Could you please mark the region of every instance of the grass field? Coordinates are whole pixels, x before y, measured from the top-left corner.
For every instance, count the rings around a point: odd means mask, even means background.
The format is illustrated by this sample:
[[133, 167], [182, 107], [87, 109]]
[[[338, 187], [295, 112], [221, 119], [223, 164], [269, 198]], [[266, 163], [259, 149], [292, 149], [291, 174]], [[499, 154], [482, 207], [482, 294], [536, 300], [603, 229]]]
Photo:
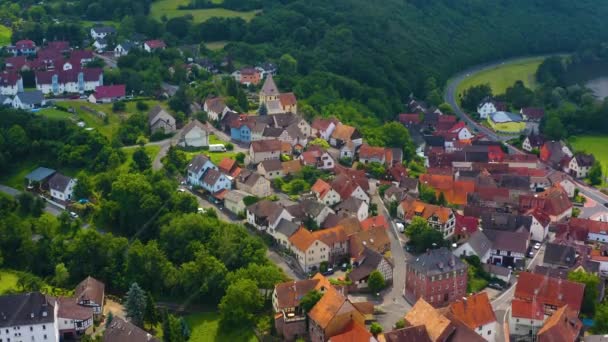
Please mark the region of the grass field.
[[583, 152], [590, 153], [594, 155], [595, 159], [599, 161], [601, 165], [605, 176], [608, 171], [608, 136], [580, 136], [568, 138], [570, 143], [576, 152]]
[[[124, 173], [128, 172], [130, 165], [132, 161], [132, 156], [135, 151], [138, 147], [130, 147], [126, 148], [123, 148], [124, 153], [125, 151], [126, 158], [125, 162], [119, 167], [117, 171], [121, 173]], [[149, 146], [145, 146], [146, 155], [147, 154], [151, 161], [153, 161], [160, 150], [160, 146], [153, 145]]]
[[489, 83], [492, 88], [493, 94], [503, 94], [508, 86], [512, 86], [516, 80], [522, 80], [527, 87], [534, 88], [536, 85], [534, 75], [538, 67], [545, 58], [543, 57], [538, 57], [534, 58], [524, 59], [511, 63], [507, 63], [475, 74], [461, 82], [458, 87], [457, 92], [458, 98], [467, 89], [473, 86]]
[[12, 32], [11, 28], [7, 27], [3, 25], [0, 25], [0, 46], [10, 45], [11, 43]]
[[0, 177], [0, 184], [6, 185], [14, 188], [18, 190], [23, 190], [25, 185], [25, 176], [39, 166], [39, 163], [37, 162], [35, 157], [22, 161], [12, 164], [9, 172]]
[[214, 42], [211, 42], [205, 43], [205, 46], [209, 49], [214, 51], [223, 49], [228, 43], [231, 43], [228, 41], [218, 41]]
[[14, 291], [18, 290], [18, 289], [17, 283], [19, 279], [19, 276], [15, 273], [11, 271], [5, 270], [0, 270], [0, 295], [4, 294], [9, 291]]
[[189, 341], [194, 342], [205, 342], [228, 341], [235, 341], [252, 342], [257, 341], [257, 339], [252, 331], [244, 331], [238, 327], [234, 327], [229, 333], [219, 332], [219, 314], [214, 312], [209, 312], [207, 313], [201, 313], [190, 315], [185, 317], [191, 329], [191, 336]]
[[72, 114], [53, 108], [45, 108], [36, 113], [42, 115], [51, 119], [62, 120], [70, 119], [72, 116], [73, 118]]
[[[186, 15], [192, 15], [194, 22], [198, 23], [203, 22], [212, 17], [224, 17], [228, 18], [235, 17], [240, 17], [247, 21], [251, 20], [259, 11], [253, 11], [241, 12], [218, 8], [205, 9], [185, 10], [180, 10], [177, 8], [181, 5], [188, 5], [191, 0], [161, 0], [153, 3], [151, 7], [150, 14], [153, 18], [160, 20], [164, 16], [169, 19]], [[221, 3], [221, 0], [215, 0], [214, 3]]]

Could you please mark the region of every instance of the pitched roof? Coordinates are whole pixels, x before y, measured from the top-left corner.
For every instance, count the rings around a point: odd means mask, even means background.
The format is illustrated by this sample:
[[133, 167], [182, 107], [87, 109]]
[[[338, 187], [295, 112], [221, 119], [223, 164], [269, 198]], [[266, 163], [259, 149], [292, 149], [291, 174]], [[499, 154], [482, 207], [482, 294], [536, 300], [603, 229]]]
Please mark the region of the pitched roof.
[[511, 301], [511, 306], [512, 316], [514, 317], [537, 320], [544, 320], [544, 310], [542, 302], [527, 301], [515, 298]]
[[542, 328], [538, 332], [538, 342], [544, 342], [571, 341], [576, 341], [580, 334], [583, 324], [578, 318], [578, 314], [566, 305], [557, 310], [553, 315], [546, 320]]
[[458, 319], [467, 325], [470, 329], [475, 329], [489, 323], [496, 322], [496, 317], [486, 292], [480, 292], [452, 303], [449, 308], [450, 312]]
[[331, 286], [308, 314], [309, 318], [318, 324], [323, 329], [327, 328], [330, 323], [337, 314], [348, 314], [349, 312], [353, 313], [360, 314], [350, 301], [340, 293], [332, 287]]
[[93, 308], [79, 305], [75, 298], [67, 297], [58, 297], [57, 301], [59, 304], [58, 313], [58, 317], [63, 319], [86, 320], [93, 318]]
[[166, 120], [170, 118], [173, 118], [166, 110], [159, 105], [157, 105], [151, 109], [148, 113], [148, 119], [150, 126], [154, 125], [157, 121], [161, 120]]
[[361, 207], [363, 204], [365, 202], [353, 196], [351, 196], [344, 200], [340, 203], [338, 205], [336, 208], [337, 212], [343, 210], [350, 213], [357, 213], [357, 212]]
[[331, 137], [338, 140], [345, 141], [349, 141], [353, 135], [355, 133], [356, 129], [355, 127], [339, 123], [335, 129], [332, 133]]
[[395, 330], [388, 332], [383, 335], [386, 342], [431, 342], [431, 340], [424, 325], [416, 325], [418, 326], [413, 326]]
[[470, 216], [466, 216], [455, 213], [456, 221], [455, 234], [472, 234], [478, 230], [479, 222], [478, 218]]
[[305, 251], [317, 240], [321, 241], [331, 247], [336, 243], [349, 240], [343, 226], [337, 226], [330, 228], [311, 232], [301, 226], [289, 239], [292, 244], [301, 251]]
[[301, 299], [309, 292], [315, 290], [323, 290], [330, 287], [329, 281], [318, 272], [313, 278], [297, 281], [291, 281], [282, 283], [275, 285], [275, 291], [277, 295], [277, 302], [279, 309], [297, 307]]
[[420, 216], [426, 220], [432, 217], [436, 217], [438, 219], [439, 223], [444, 224], [448, 222], [450, 218], [450, 214], [452, 213], [452, 209], [435, 205], [429, 204], [416, 200], [414, 201], [406, 200], [401, 202], [400, 206], [402, 206], [406, 218], [409, 219], [413, 218], [415, 216]]
[[211, 162], [208, 156], [201, 154], [197, 154], [188, 165], [187, 170], [196, 174], [200, 172], [203, 168], [203, 167], [207, 162]]
[[61, 192], [65, 192], [65, 191], [69, 184], [72, 179], [57, 172], [50, 178], [48, 182], [49, 186], [50, 189], [55, 190]]
[[247, 207], [247, 210], [253, 214], [258, 217], [268, 217], [275, 216], [277, 212], [284, 210], [284, 208], [280, 206], [277, 202], [275, 202], [265, 199], [257, 202]]
[[335, 126], [338, 122], [338, 120], [334, 118], [315, 118], [312, 123], [311, 126], [312, 129], [323, 131], [327, 130], [329, 126], [333, 123]]
[[567, 193], [559, 186], [554, 186], [539, 194], [531, 195], [524, 195], [520, 196], [520, 209], [526, 210], [533, 208], [539, 209], [548, 215], [555, 216], [559, 215], [572, 208], [572, 204], [569, 199]]
[[435, 274], [444, 273], [451, 270], [456, 270], [467, 269], [467, 265], [461, 260], [453, 255], [450, 250], [444, 247], [437, 249], [433, 249], [421, 254], [416, 258], [416, 262], [409, 263], [408, 266], [409, 267], [423, 273], [428, 276]]
[[95, 97], [97, 100], [102, 99], [110, 99], [124, 97], [126, 94], [126, 85], [110, 85], [108, 86], [97, 86], [95, 89]]
[[280, 141], [275, 139], [270, 139], [272, 140], [263, 140], [255, 141], [251, 142], [251, 149], [256, 153], [268, 152], [275, 151], [281, 151], [281, 143]]
[[578, 153], [577, 153], [573, 156], [576, 160], [579, 167], [590, 167], [595, 163], [595, 159], [593, 155], [592, 154]]
[[203, 183], [212, 186], [216, 184], [221, 178], [223, 174], [215, 169], [209, 167], [201, 177]]
[[521, 109], [521, 113], [525, 115], [530, 119], [535, 120], [539, 120], [543, 117], [545, 113], [543, 108], [537, 107], [525, 107]]
[[215, 113], [222, 113], [226, 107], [226, 105], [222, 97], [214, 97], [214, 98], [210, 98], [206, 99], [205, 104], [208, 109], [209, 110]]
[[483, 263], [482, 268], [487, 272], [491, 274], [506, 277], [510, 276], [511, 272], [509, 268], [491, 264]]
[[78, 284], [75, 290], [75, 296], [79, 302], [89, 300], [87, 301], [91, 301], [102, 306], [105, 292], [105, 284], [102, 282], [90, 276], [89, 276], [82, 281], [82, 282]]
[[469, 245], [478, 256], [483, 257], [492, 247], [492, 242], [488, 238], [483, 232], [478, 230], [472, 234], [469, 238], [467, 242]]
[[373, 341], [373, 335], [363, 326], [357, 323], [352, 319], [345, 329], [341, 334], [333, 336], [329, 339], [329, 342], [368, 342]]
[[374, 147], [365, 143], [360, 146], [359, 151], [359, 156], [360, 158], [369, 159], [379, 159], [383, 160], [385, 157], [385, 149], [382, 147]]
[[144, 43], [144, 44], [148, 46], [149, 48], [154, 49], [161, 48], [165, 48], [166, 46], [165, 42], [162, 40], [149, 40]]
[[237, 164], [236, 160], [226, 157], [225, 156], [218, 164], [218, 169], [223, 172], [226, 173], [230, 173]]
[[270, 96], [279, 96], [280, 92], [279, 94], [278, 88], [274, 82], [272, 74], [268, 74], [262, 87], [261, 92], [263, 95]]
[[37, 324], [54, 322], [53, 310], [55, 303], [48, 299], [42, 294], [38, 292], [21, 294], [12, 294], [0, 296], [0, 307], [2, 310], [0, 313], [0, 327], [6, 327]]
[[103, 73], [103, 69], [99, 68], [80, 68], [79, 66], [75, 66], [69, 70], [62, 70], [64, 69], [49, 71], [36, 71], [35, 76], [37, 84], [44, 84], [48, 85], [53, 83], [53, 77], [56, 76], [58, 77], [58, 82], [61, 83], [78, 82], [79, 75], [82, 73], [85, 82], [88, 81], [97, 81], [102, 77]]
[[224, 200], [235, 202], [239, 202], [241, 201], [246, 197], [250, 196], [250, 194], [240, 190], [229, 190], [224, 197]]
[[318, 178], [311, 188], [311, 191], [317, 193], [321, 199], [331, 190], [331, 185], [326, 182], [322, 179]]
[[576, 251], [574, 247], [570, 246], [553, 243], [547, 243], [543, 260], [543, 264], [550, 264], [567, 267], [572, 267], [576, 262]]
[[39, 90], [34, 90], [36, 91], [28, 91], [17, 93], [16, 97], [18, 97], [21, 102], [25, 104], [32, 105], [40, 104], [44, 101], [44, 97], [43, 93]]
[[421, 297], [404, 317], [405, 321], [411, 326], [417, 326], [421, 325], [425, 326], [427, 332], [432, 341], [440, 341], [446, 339], [450, 334], [454, 332], [455, 328], [454, 324], [446, 317], [424, 300]]
[[32, 182], [39, 182], [54, 174], [56, 172], [55, 170], [43, 167], [38, 167], [27, 175], [24, 177], [28, 180]]
[[209, 129], [207, 126], [196, 119], [190, 121], [187, 125], [183, 127], [181, 132], [181, 136], [184, 137], [191, 131], [196, 128], [206, 132], [209, 133]]
[[295, 94], [291, 92], [287, 93], [281, 93], [279, 96], [279, 100], [281, 104], [283, 107], [292, 106], [297, 104], [297, 100]]
[[349, 279], [355, 282], [363, 279], [370, 275], [370, 273], [377, 269], [384, 258], [381, 254], [369, 248], [364, 248], [362, 255], [363, 260], [358, 266], [354, 268], [348, 276]]
[[105, 330], [103, 336], [103, 342], [159, 342], [159, 340], [145, 331], [131, 323], [126, 321], [119, 317], [115, 316], [109, 325]]
[[283, 169], [281, 161], [277, 159], [273, 160], [267, 160], [263, 161], [260, 163], [266, 172], [279, 171]]
[[359, 258], [366, 249], [369, 249], [382, 254], [386, 252], [390, 249], [390, 239], [388, 235], [388, 231], [382, 227], [373, 227], [350, 235], [349, 241], [350, 249], [350, 254], [352, 258]]
[[364, 230], [368, 230], [371, 228], [378, 227], [386, 229], [390, 228], [389, 227], [388, 221], [384, 215], [379, 215], [375, 216], [371, 216], [366, 219], [360, 223], [362, 229]]
[[344, 174], [340, 174], [332, 181], [331, 186], [336, 192], [338, 192], [343, 200], [348, 199], [357, 188], [360, 184], [346, 175]]
[[299, 226], [295, 223], [289, 220], [283, 219], [281, 219], [275, 230], [280, 233], [284, 235], [288, 238], [290, 237], [298, 230]]
[[520, 272], [515, 291], [515, 297], [521, 299], [531, 301], [536, 297], [536, 301], [540, 302], [546, 305], [551, 305], [559, 307], [567, 304], [573, 309], [579, 312], [581, 307], [584, 289], [584, 284], [548, 277], [542, 275], [526, 272]]
[[488, 229], [484, 229], [483, 232], [488, 238], [492, 243], [492, 248], [497, 249], [503, 251], [507, 251], [525, 254], [527, 250], [530, 234], [526, 231], [522, 231], [516, 232], [496, 230]]
[[418, 124], [421, 122], [420, 115], [417, 113], [401, 113], [403, 114], [398, 114], [398, 121], [403, 124]]
[[295, 159], [290, 161], [282, 162], [282, 168], [285, 175], [292, 174], [300, 171], [302, 167], [301, 161], [299, 159]]

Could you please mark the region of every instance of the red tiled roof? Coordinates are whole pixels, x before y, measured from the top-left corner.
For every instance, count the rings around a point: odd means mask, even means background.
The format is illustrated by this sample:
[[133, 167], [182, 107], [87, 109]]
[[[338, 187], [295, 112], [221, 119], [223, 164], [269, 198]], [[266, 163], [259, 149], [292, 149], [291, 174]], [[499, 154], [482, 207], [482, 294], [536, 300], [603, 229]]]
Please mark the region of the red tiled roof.
[[318, 194], [321, 199], [331, 190], [331, 186], [328, 183], [321, 179], [317, 179], [317, 180], [311, 188], [311, 192], [312, 191]]
[[538, 341], [541, 342], [568, 341], [574, 341], [578, 340], [583, 324], [578, 318], [578, 314], [572, 310], [567, 306], [564, 306], [556, 311], [553, 315], [546, 320], [543, 326], [538, 333]]
[[17, 49], [32, 48], [36, 46], [34, 42], [31, 40], [20, 40], [15, 43], [15, 45]]
[[362, 144], [359, 150], [359, 156], [360, 158], [369, 159], [373, 158], [378, 159], [384, 159], [385, 153], [385, 149], [382, 147], [374, 147], [370, 146], [367, 144]]
[[486, 292], [481, 292], [470, 296], [465, 299], [459, 300], [451, 304], [449, 308], [450, 312], [458, 319], [472, 329], [476, 329], [484, 325], [497, 321], [496, 317]]
[[403, 123], [404, 124], [418, 124], [421, 122], [420, 117], [420, 115], [416, 113], [410, 113], [408, 114], [399, 114], [398, 117], [399, 122]]
[[515, 290], [515, 297], [524, 300], [531, 301], [535, 300], [546, 305], [551, 305], [559, 307], [567, 304], [573, 309], [579, 312], [581, 307], [584, 289], [584, 284], [549, 277], [537, 274], [526, 272], [521, 272]]
[[351, 320], [344, 331], [340, 334], [334, 336], [329, 339], [329, 342], [370, 342], [373, 336], [365, 327]]
[[13, 57], [9, 57], [5, 58], [5, 63], [6, 65], [10, 64], [12, 68], [17, 69], [21, 69], [27, 63], [27, 59], [26, 56], [17, 56]]
[[278, 140], [274, 139], [272, 140], [265, 140], [253, 141], [251, 144], [251, 149], [255, 152], [257, 153], [262, 152], [281, 151], [281, 142]]
[[368, 218], [363, 221], [361, 221], [361, 226], [363, 230], [368, 230], [372, 227], [382, 227], [386, 229], [390, 228], [389, 227], [386, 217], [383, 215], [379, 215], [377, 216], [373, 216]]
[[455, 234], [459, 235], [464, 234], [470, 235], [478, 230], [479, 222], [478, 218], [470, 216], [466, 216], [455, 213], [456, 221], [456, 225]]
[[279, 100], [280, 102], [283, 107], [296, 105], [297, 104], [297, 100], [295, 94], [291, 92], [287, 93], [281, 93], [279, 96]]
[[165, 48], [166, 46], [165, 42], [162, 40], [149, 40], [144, 43], [150, 48], [153, 49], [161, 48]]
[[2, 72], [0, 75], [0, 84], [3, 86], [15, 86], [21, 78], [20, 74], [16, 72]]
[[48, 85], [52, 84], [52, 79], [54, 75], [58, 75], [59, 83], [78, 82], [78, 76], [81, 71], [84, 77], [84, 81], [95, 81], [99, 80], [101, 75], [103, 74], [103, 70], [100, 68], [80, 68], [76, 66], [72, 70], [41, 71], [37, 71], [35, 74], [37, 84], [44, 84]]
[[544, 320], [544, 310], [541, 302], [531, 302], [518, 299], [512, 299], [511, 308], [513, 317], [529, 319], [540, 320]]
[[325, 131], [333, 122], [335, 126], [339, 122], [337, 119], [333, 118], [326, 119], [322, 118], [315, 118], [312, 123], [311, 128], [322, 131]]
[[126, 94], [126, 85], [111, 85], [109, 86], [99, 86], [95, 88], [95, 97], [97, 100], [102, 99], [111, 99], [124, 97]]

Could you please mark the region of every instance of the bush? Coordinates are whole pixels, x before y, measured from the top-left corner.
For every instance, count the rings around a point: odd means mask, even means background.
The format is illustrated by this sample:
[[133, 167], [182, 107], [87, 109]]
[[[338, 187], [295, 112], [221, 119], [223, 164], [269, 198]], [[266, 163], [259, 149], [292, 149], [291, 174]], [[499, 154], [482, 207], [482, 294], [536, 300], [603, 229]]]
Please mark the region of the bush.
[[149, 108], [148, 104], [142, 101], [137, 101], [136, 105], [136, 109], [140, 111], [145, 111], [149, 109]]
[[112, 111], [115, 112], [124, 111], [126, 108], [126, 103], [123, 101], [116, 101], [118, 102], [114, 102], [112, 106]]
[[229, 151], [233, 151], [234, 149], [234, 145], [231, 143], [229, 142], [225, 144], [226, 150]]

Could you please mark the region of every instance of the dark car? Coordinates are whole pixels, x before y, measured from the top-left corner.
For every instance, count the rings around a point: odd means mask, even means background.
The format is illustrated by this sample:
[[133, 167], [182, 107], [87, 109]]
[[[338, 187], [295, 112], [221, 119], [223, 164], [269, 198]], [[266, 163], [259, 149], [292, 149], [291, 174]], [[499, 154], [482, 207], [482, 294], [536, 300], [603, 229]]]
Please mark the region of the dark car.
[[491, 283], [487, 286], [489, 287], [497, 290], [503, 290], [503, 286], [501, 284], [497, 283]]
[[347, 263], [343, 263], [341, 266], [341, 270], [343, 271], [347, 271], [348, 269], [348, 265]]
[[604, 203], [604, 206], [607, 207], [608, 207], [608, 202]]
[[331, 268], [328, 268], [325, 272], [321, 273], [325, 276], [333, 275], [334, 273], [334, 269], [330, 267]]

